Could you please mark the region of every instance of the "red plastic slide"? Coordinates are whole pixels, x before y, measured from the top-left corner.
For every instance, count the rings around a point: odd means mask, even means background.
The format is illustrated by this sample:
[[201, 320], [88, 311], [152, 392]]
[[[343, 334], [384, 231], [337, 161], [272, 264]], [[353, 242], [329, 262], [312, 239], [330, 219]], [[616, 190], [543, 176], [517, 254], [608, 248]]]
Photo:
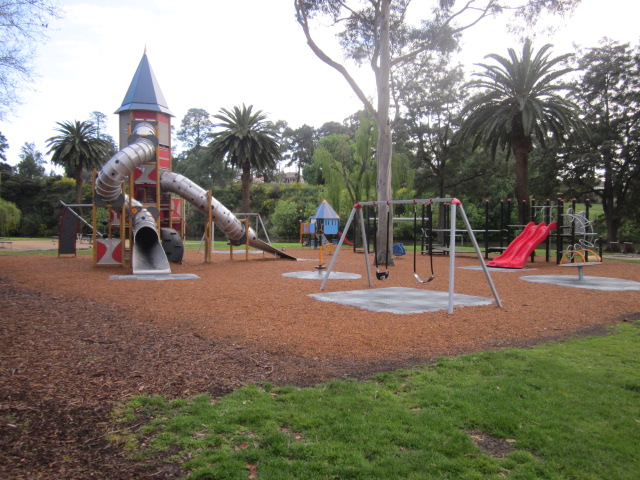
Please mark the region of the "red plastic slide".
[[[345, 244], [349, 246], [353, 246], [354, 245], [345, 235], [343, 242]], [[339, 230], [337, 234], [339, 238], [340, 237], [342, 236], [342, 232], [340, 231]]]
[[557, 227], [557, 223], [553, 222], [547, 226], [544, 222], [537, 225], [533, 222], [530, 222], [519, 236], [514, 239], [504, 252], [493, 260], [487, 263], [487, 266], [503, 268], [521, 269], [533, 251], [542, 241], [546, 239], [550, 232]]

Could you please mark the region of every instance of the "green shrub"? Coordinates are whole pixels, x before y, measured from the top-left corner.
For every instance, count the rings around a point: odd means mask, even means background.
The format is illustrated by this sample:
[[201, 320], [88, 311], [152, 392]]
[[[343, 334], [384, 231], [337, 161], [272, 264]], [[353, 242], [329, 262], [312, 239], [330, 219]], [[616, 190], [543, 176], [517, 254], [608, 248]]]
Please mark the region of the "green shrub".
[[288, 239], [297, 238], [299, 233], [299, 225], [300, 223], [298, 210], [296, 206], [292, 201], [281, 200], [276, 203], [275, 211], [272, 216], [271, 221], [274, 227], [273, 234], [281, 239]]
[[17, 232], [20, 223], [21, 213], [14, 203], [1, 199], [0, 200], [0, 235], [5, 236]]

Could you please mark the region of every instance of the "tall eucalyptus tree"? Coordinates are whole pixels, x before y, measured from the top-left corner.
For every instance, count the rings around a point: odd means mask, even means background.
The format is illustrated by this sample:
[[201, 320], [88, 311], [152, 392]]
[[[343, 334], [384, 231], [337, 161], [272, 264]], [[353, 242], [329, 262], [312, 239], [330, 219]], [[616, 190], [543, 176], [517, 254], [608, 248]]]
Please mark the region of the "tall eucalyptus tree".
[[[393, 129], [401, 117], [404, 83], [398, 73], [408, 66], [427, 65], [438, 52], [447, 53], [455, 49], [459, 35], [485, 18], [498, 14], [506, 9], [522, 16], [527, 22], [531, 22], [543, 12], [562, 13], [574, 7], [581, 0], [440, 0], [434, 4], [431, 18], [423, 19], [417, 27], [408, 22], [408, 10], [412, 0], [294, 0], [298, 22], [302, 27], [307, 43], [316, 56], [339, 73], [362, 102], [366, 110], [374, 117], [378, 131], [376, 152], [377, 170], [377, 197], [383, 207], [378, 231], [379, 261], [385, 261], [384, 255], [390, 256], [391, 247], [387, 243], [386, 206], [384, 202], [392, 197], [392, 141]], [[337, 36], [345, 55], [359, 65], [366, 64], [370, 65], [375, 83], [375, 101], [371, 98], [344, 63], [338, 61], [328, 53], [328, 49], [321, 47], [312, 34], [313, 27], [319, 23], [327, 25], [327, 20], [332, 27], [339, 29]]]

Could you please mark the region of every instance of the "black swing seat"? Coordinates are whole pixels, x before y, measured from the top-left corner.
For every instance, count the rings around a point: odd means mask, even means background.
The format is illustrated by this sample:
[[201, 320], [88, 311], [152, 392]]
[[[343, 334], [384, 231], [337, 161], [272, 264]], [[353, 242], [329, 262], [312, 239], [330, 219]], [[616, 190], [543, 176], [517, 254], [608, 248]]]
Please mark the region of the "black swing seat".
[[389, 272], [388, 270], [383, 272], [376, 270], [376, 275], [377, 279], [381, 281], [387, 279], [389, 276]]
[[426, 281], [421, 279], [421, 277], [416, 273], [414, 273], [414, 276], [417, 281], [421, 284], [425, 284], [429, 283], [435, 279], [435, 275], [431, 275], [431, 277], [427, 280]]

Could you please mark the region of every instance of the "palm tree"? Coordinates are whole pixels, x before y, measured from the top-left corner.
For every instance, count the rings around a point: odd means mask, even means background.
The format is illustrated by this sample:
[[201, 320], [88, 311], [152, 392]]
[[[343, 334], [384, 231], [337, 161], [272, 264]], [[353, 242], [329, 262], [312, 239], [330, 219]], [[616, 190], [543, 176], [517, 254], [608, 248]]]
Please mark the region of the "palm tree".
[[50, 149], [47, 153], [53, 153], [51, 160], [53, 164], [64, 167], [67, 172], [73, 172], [76, 182], [76, 203], [82, 203], [83, 171], [87, 169], [101, 167], [104, 162], [112, 151], [112, 146], [109, 141], [99, 138], [96, 126], [88, 121], [57, 122], [59, 135], [47, 139], [47, 145]]
[[481, 145], [490, 149], [494, 159], [498, 148], [506, 150], [508, 156], [513, 152], [516, 164], [516, 197], [519, 204], [528, 200], [528, 158], [534, 144], [533, 137], [544, 147], [547, 137], [559, 142], [568, 133], [580, 130], [582, 125], [576, 105], [561, 95], [570, 88], [565, 84], [558, 82], [559, 78], [572, 70], [568, 68], [556, 68], [572, 54], [549, 58], [551, 45], [544, 45], [534, 56], [531, 41], [527, 40], [524, 44], [521, 59], [512, 48], [508, 50], [509, 59], [492, 53], [486, 57], [496, 61], [498, 65], [479, 64], [486, 70], [475, 75], [480, 79], [470, 82], [471, 86], [485, 89], [482, 93], [472, 99], [463, 109], [462, 116], [466, 117], [459, 131], [460, 139], [472, 139], [474, 149]]
[[280, 157], [277, 132], [275, 126], [270, 122], [266, 120], [266, 115], [259, 110], [254, 113], [252, 112], [253, 106], [243, 107], [235, 106], [232, 111], [222, 108], [218, 114], [213, 116], [221, 122], [213, 126], [224, 129], [213, 134], [213, 139], [208, 146], [208, 156], [210, 161], [226, 160], [227, 163], [242, 170], [242, 209], [245, 214], [250, 212], [250, 199], [251, 169], [258, 169], [275, 168]]

